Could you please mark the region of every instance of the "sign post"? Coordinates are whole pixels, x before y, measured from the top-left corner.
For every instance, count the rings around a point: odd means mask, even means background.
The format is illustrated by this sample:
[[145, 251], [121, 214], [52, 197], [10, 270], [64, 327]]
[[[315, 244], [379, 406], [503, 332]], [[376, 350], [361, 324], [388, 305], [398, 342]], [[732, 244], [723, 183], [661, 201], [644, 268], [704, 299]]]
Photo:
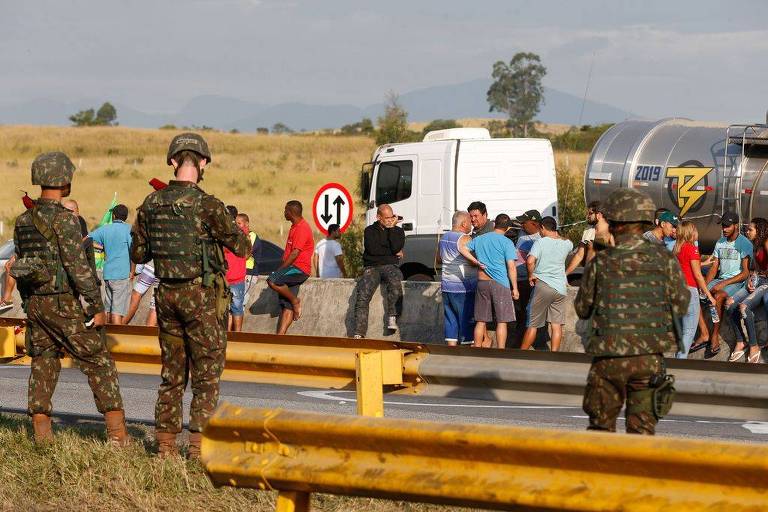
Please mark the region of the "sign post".
[[337, 183], [327, 183], [318, 190], [313, 201], [313, 217], [316, 225], [321, 232], [326, 235], [328, 234], [328, 227], [333, 224], [338, 224], [342, 233], [347, 229], [353, 218], [353, 202], [352, 197], [348, 190], [343, 186]]

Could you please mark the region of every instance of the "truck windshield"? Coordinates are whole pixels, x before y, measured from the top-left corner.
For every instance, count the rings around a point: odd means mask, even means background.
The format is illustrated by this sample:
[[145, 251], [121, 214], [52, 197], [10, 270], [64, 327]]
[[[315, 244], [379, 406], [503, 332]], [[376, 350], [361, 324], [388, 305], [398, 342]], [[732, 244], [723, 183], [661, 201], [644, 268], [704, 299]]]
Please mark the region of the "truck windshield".
[[388, 203], [394, 203], [410, 197], [412, 189], [412, 183], [413, 163], [410, 159], [405, 161], [386, 161], [379, 164], [376, 182], [376, 192], [375, 199], [377, 205]]

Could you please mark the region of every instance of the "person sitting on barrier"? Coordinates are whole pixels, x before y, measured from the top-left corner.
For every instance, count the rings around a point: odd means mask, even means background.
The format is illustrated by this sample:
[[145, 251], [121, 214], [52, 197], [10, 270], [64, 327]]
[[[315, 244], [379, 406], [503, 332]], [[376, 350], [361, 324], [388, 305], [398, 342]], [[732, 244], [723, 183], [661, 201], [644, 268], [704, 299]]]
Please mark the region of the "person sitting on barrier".
[[650, 230], [643, 234], [644, 238], [653, 243], [662, 245], [666, 245], [670, 242], [674, 243], [674, 233], [679, 220], [677, 216], [665, 208], [658, 208], [655, 213], [655, 226]]
[[753, 218], [746, 231], [747, 238], [752, 242], [754, 254], [752, 272], [745, 287], [736, 292], [732, 298], [733, 303], [728, 306], [729, 315], [735, 327], [737, 342], [729, 358], [730, 363], [742, 360], [746, 352], [745, 341], [749, 346], [748, 363], [761, 363], [761, 349], [758, 343], [753, 309], [768, 300], [768, 220], [761, 218]]
[[154, 266], [152, 260], [144, 264], [136, 265], [134, 283], [129, 306], [128, 311], [124, 319], [124, 324], [129, 324], [132, 320], [138, 310], [141, 301], [143, 297], [148, 291], [152, 290], [150, 297], [149, 312], [145, 321], [144, 325], [149, 326], [157, 326], [157, 317], [155, 305], [154, 290], [159, 281], [154, 274]]
[[505, 349], [508, 330], [507, 324], [516, 320], [514, 301], [519, 299], [519, 295], [516, 271], [517, 250], [514, 243], [504, 235], [513, 226], [509, 216], [503, 213], [496, 216], [493, 231], [472, 239], [464, 248], [460, 248], [462, 255], [468, 258], [472, 256], [468, 251], [473, 251], [481, 266], [478, 276], [474, 313], [476, 323], [474, 331], [474, 347], [490, 348], [487, 335], [487, 323], [496, 320], [496, 348]]
[[617, 245], [601, 252], [587, 265], [574, 305], [577, 314], [581, 319], [591, 318], [593, 322], [587, 353], [594, 357], [589, 371], [582, 408], [589, 416], [589, 429], [615, 432], [617, 416], [626, 402], [626, 429], [628, 433], [654, 435], [657, 421], [669, 411], [672, 403], [674, 378], [666, 375], [663, 354], [680, 343], [677, 321], [686, 313], [691, 297], [676, 260], [671, 253], [661, 246], [649, 243], [643, 237], [644, 229], [653, 222], [654, 203], [649, 196], [634, 189], [620, 189], [610, 193], [605, 206], [605, 213]]
[[405, 241], [405, 234], [403, 229], [397, 225], [400, 219], [388, 204], [380, 204], [377, 209], [377, 221], [364, 229], [363, 273], [357, 284], [354, 311], [354, 338], [363, 338], [367, 335], [369, 304], [377, 287], [382, 284], [384, 292], [384, 307], [387, 320], [387, 330], [398, 331], [397, 319], [402, 299], [402, 273], [398, 267]]
[[694, 339], [700, 315], [700, 306], [699, 291], [700, 289], [713, 304], [715, 299], [707, 288], [706, 282], [702, 274], [699, 250], [697, 246], [698, 232], [694, 223], [690, 221], [684, 221], [678, 225], [676, 242], [673, 248], [673, 252], [679, 263], [691, 295], [691, 300], [687, 311], [682, 320], [682, 345], [675, 354], [678, 359], [686, 359]]
[[292, 200], [285, 203], [284, 216], [291, 224], [281, 264], [278, 268], [268, 276], [267, 285], [278, 294], [281, 311], [277, 327], [277, 335], [286, 334], [288, 329], [294, 320], [299, 320], [301, 313], [301, 302], [298, 295], [300, 285], [306, 281], [311, 273], [311, 260], [314, 247], [314, 242], [310, 226], [302, 216], [303, 210], [302, 204], [296, 200]]
[[456, 211], [452, 219], [452, 229], [441, 236], [438, 246], [437, 263], [442, 265], [441, 278], [441, 289], [443, 302], [444, 320], [444, 337], [447, 345], [452, 346], [473, 342], [474, 323], [473, 322], [475, 293], [477, 285], [477, 268], [481, 264], [473, 257], [469, 258], [460, 252], [471, 239], [469, 235], [471, 228], [470, 218], [468, 212], [462, 211]]
[[573, 272], [581, 265], [585, 265], [594, 258], [598, 251], [613, 245], [613, 238], [609, 230], [608, 222], [605, 220], [601, 203], [598, 201], [593, 201], [587, 206], [586, 222], [590, 227], [584, 230], [579, 244], [576, 251], [571, 257], [566, 270], [567, 275]]
[[527, 326], [521, 346], [521, 350], [527, 350], [533, 345], [538, 330], [549, 322], [551, 327], [551, 352], [559, 351], [562, 335], [562, 327], [565, 323], [565, 310], [567, 298], [567, 280], [565, 272], [565, 261], [573, 246], [572, 241], [559, 237], [557, 222], [553, 217], [544, 217], [541, 222], [541, 231], [542, 237], [534, 242], [527, 257], [527, 274], [532, 293], [526, 310]]
[[[715, 307], [719, 319], [723, 319], [725, 303], [743, 287], [750, 274], [749, 269], [749, 263], [753, 255], [752, 243], [740, 233], [739, 216], [733, 212], [726, 212], [721, 219], [721, 224], [723, 236], [717, 241], [713, 253], [713, 260], [706, 277], [709, 289], [716, 300]], [[721, 349], [721, 340], [719, 334], [722, 321], [714, 322], [711, 338], [707, 341], [694, 344], [690, 349], [691, 353], [708, 347], [705, 358], [709, 359], [717, 355]]]

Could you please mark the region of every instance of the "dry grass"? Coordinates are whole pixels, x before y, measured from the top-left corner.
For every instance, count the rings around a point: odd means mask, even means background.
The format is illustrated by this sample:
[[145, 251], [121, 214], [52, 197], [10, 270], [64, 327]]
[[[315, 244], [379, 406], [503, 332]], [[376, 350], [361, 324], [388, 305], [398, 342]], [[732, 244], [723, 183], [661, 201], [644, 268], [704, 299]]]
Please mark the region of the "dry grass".
[[[568, 131], [571, 127], [571, 125], [563, 124], [554, 124], [536, 123], [536, 129], [541, 133], [549, 135], [559, 135]], [[493, 121], [499, 121], [499, 118], [462, 118], [455, 121], [463, 127], [486, 127], [488, 122]], [[409, 129], [420, 132], [427, 126], [428, 122], [423, 121], [421, 122], [413, 122], [409, 123]]]
[[[357, 196], [360, 164], [369, 160], [375, 145], [371, 138], [361, 137], [235, 134], [205, 132], [213, 153], [213, 162], [206, 172], [203, 188], [229, 204], [233, 204], [250, 216], [252, 227], [263, 237], [282, 246], [289, 226], [282, 217], [283, 206], [287, 200], [298, 199], [305, 205], [306, 217], [311, 220], [310, 206], [316, 191], [322, 184], [333, 181], [343, 184]], [[115, 128], [84, 128], [0, 126], [0, 220], [5, 222], [3, 237], [9, 238], [12, 221], [22, 210], [19, 190], [28, 190], [34, 197], [39, 191], [29, 184], [29, 169], [33, 158], [44, 151], [61, 150], [70, 155], [77, 167], [72, 197], [79, 201], [81, 212], [91, 226], [97, 224], [116, 191], [119, 201], [134, 209], [152, 189], [146, 182], [153, 177], [166, 181], [173, 176], [165, 161], [166, 146], [176, 131]], [[556, 165], [560, 175], [569, 177], [560, 186], [561, 210], [580, 217], [579, 197], [583, 196], [581, 179], [588, 157], [588, 153], [556, 152]], [[464, 126], [480, 126], [487, 119], [461, 119]], [[556, 133], [560, 125], [545, 125], [541, 129]]]
[[[131, 433], [137, 441], [127, 450], [116, 450], [105, 444], [102, 435], [103, 425], [83, 422], [76, 426], [56, 427], [56, 442], [49, 446], [35, 446], [30, 439], [28, 420], [20, 416], [0, 415], [0, 473], [3, 477], [0, 495], [0, 510], [39, 510], [65, 512], [86, 510], [115, 512], [145, 510], [198, 512], [221, 511], [274, 511], [275, 493], [229, 488], [214, 488], [199, 464], [178, 459], [161, 460], [147, 452], [147, 434], [144, 427], [131, 427]], [[347, 498], [325, 495], [313, 495], [313, 510], [320, 512], [368, 511], [375, 512], [411, 511], [416, 512], [443, 512], [464, 509], [359, 498]]]
[[[325, 182], [335, 181], [345, 185], [354, 195], [358, 187], [360, 165], [370, 159], [374, 144], [372, 140], [364, 137], [282, 136], [207, 132], [205, 136], [211, 146], [213, 162], [206, 171], [203, 188], [228, 204], [233, 204], [250, 216], [252, 225], [263, 238], [282, 243], [288, 226], [282, 215], [284, 203], [291, 199], [301, 200], [311, 220], [310, 206], [316, 191]], [[119, 201], [134, 209], [152, 189], [146, 182], [153, 177], [166, 181], [172, 177], [171, 169], [164, 163], [167, 146], [175, 131], [116, 128], [6, 127], [0, 127], [0, 179], [4, 185], [0, 190], [0, 218], [8, 224], [22, 211], [19, 190], [28, 190], [33, 197], [39, 191], [30, 185], [29, 170], [34, 156], [45, 151], [62, 150], [70, 156], [77, 167], [72, 197], [79, 202], [82, 214], [91, 225], [98, 222], [116, 191]]]

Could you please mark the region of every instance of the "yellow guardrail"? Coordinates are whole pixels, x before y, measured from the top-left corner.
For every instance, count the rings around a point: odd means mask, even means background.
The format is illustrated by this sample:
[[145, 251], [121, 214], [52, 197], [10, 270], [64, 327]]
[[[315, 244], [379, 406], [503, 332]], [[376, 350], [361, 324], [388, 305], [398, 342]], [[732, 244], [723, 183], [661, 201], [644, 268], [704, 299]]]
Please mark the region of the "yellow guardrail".
[[765, 511], [768, 507], [768, 448], [764, 446], [705, 441], [483, 425], [458, 424], [246, 408], [222, 403], [206, 427], [202, 445], [202, 460], [214, 484], [280, 491], [277, 510], [309, 511], [308, 493], [315, 492], [500, 509], [646, 512], [664, 510]]
[[[225, 369], [222, 377], [224, 380], [338, 389], [355, 389], [356, 370], [359, 363], [357, 353], [369, 351], [380, 353], [377, 360], [381, 368], [381, 385], [408, 387], [416, 384], [419, 378], [414, 375], [404, 377], [405, 358], [413, 351], [401, 348], [403, 344], [374, 340], [359, 340], [306, 336], [279, 336], [272, 334], [246, 333], [228, 333], [228, 340]], [[112, 354], [119, 372], [158, 375], [161, 355], [156, 328], [111, 325], [106, 328], [107, 344]], [[13, 359], [12, 364], [29, 364], [29, 358], [25, 356], [23, 319], [4, 319], [0, 320], [0, 358]], [[62, 367], [72, 367], [72, 360], [66, 357], [62, 362]]]

